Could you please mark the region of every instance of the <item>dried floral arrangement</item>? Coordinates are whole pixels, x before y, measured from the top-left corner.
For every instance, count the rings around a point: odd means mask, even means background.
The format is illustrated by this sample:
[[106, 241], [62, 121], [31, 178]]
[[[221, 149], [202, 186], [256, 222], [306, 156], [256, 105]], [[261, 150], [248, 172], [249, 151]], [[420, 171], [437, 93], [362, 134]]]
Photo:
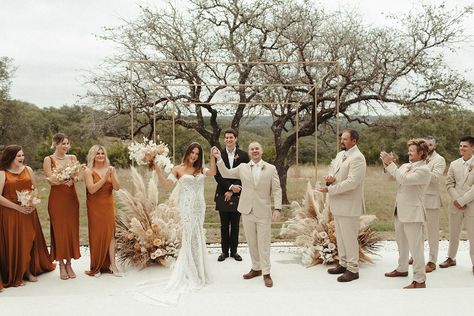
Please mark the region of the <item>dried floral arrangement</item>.
[[[330, 264], [335, 263], [339, 260], [337, 248], [335, 226], [333, 217], [329, 209], [328, 198], [326, 194], [315, 191], [312, 187], [310, 183], [308, 184], [302, 206], [297, 202], [291, 202], [292, 217], [285, 222], [281, 228], [280, 235], [286, 237], [295, 238], [294, 244], [300, 248], [303, 264], [309, 267], [319, 264]], [[376, 218], [375, 215], [363, 215], [360, 219], [360, 230], [358, 238], [359, 242], [359, 262], [374, 263], [368, 255], [375, 254], [380, 240], [376, 233], [370, 229], [369, 225]]]
[[123, 263], [142, 268], [152, 264], [160, 264], [166, 266], [172, 265], [177, 257], [181, 242], [181, 229], [180, 220], [177, 208], [177, 197], [179, 189], [177, 185], [166, 202], [158, 205], [158, 179], [153, 172], [146, 186], [144, 179], [135, 168], [131, 167], [131, 177], [134, 188], [134, 193], [122, 189], [118, 191], [118, 198], [121, 205], [119, 209], [120, 213], [117, 217], [116, 247], [119, 260]]

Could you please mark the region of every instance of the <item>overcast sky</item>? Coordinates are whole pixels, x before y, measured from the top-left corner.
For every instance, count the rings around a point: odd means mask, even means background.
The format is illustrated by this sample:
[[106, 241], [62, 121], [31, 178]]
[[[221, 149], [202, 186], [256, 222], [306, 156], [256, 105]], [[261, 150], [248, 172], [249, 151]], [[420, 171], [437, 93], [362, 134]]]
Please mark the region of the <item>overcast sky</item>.
[[[17, 68], [11, 90], [11, 98], [27, 101], [42, 107], [68, 105], [74, 104], [77, 100], [77, 95], [84, 93], [81, 81], [85, 70], [92, 69], [101, 63], [105, 56], [112, 55], [114, 48], [112, 43], [102, 41], [93, 35], [102, 33], [103, 27], [119, 25], [122, 19], [131, 20], [139, 13], [138, 4], [160, 6], [165, 5], [165, 1], [159, 0], [0, 0], [0, 56], [12, 57]], [[326, 7], [332, 9], [350, 7], [358, 9], [368, 23], [384, 24], [383, 13], [394, 12], [408, 12], [419, 2], [412, 0], [319, 0]], [[461, 71], [468, 71], [468, 78], [474, 81], [474, 63], [472, 59], [474, 55], [474, 43], [464, 45], [459, 53], [454, 54], [448, 53], [448, 59], [453, 67]], [[449, 0], [446, 5], [459, 7], [469, 4], [474, 4], [473, 0]], [[468, 34], [474, 34], [474, 17], [465, 23]], [[440, 3], [442, 2], [433, 0], [424, 2]], [[172, 3], [180, 3], [180, 0], [173, 0]]]

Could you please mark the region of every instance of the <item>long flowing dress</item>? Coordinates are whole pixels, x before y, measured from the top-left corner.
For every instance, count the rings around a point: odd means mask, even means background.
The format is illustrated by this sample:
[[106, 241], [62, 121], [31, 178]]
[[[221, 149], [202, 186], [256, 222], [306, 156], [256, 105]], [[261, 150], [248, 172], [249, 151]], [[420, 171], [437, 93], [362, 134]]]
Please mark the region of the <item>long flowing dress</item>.
[[206, 261], [207, 259], [204, 229], [203, 227], [206, 207], [204, 196], [204, 174], [207, 170], [196, 176], [188, 175], [184, 175], [178, 180], [171, 173], [169, 179], [178, 182], [179, 187], [178, 208], [181, 220], [182, 230], [182, 244], [170, 278], [164, 287], [160, 287], [158, 282], [148, 282], [143, 284], [135, 294], [135, 298], [141, 301], [145, 301], [151, 304], [164, 305], [176, 304], [181, 293], [182, 294], [201, 289], [205, 284], [209, 282], [209, 278]]
[[[0, 261], [1, 279], [4, 287], [19, 286], [23, 284], [23, 278], [28, 268], [33, 275], [37, 275], [54, 270], [55, 266], [52, 261], [48, 252], [37, 213], [36, 211], [29, 214], [24, 214], [8, 207], [0, 206]], [[31, 178], [28, 170], [25, 167], [22, 173], [16, 174], [5, 171], [5, 183], [2, 195], [13, 203], [18, 203], [17, 198], [16, 191], [31, 190], [32, 184]]]
[[[74, 185], [68, 186], [64, 184], [52, 185], [48, 202], [48, 208], [51, 224], [51, 254], [52, 258], [59, 261], [64, 259], [68, 260], [80, 258], [79, 239], [79, 200]], [[56, 166], [55, 160], [50, 156], [52, 169]]]
[[[112, 181], [109, 178], [100, 189], [93, 194], [87, 193], [87, 210], [88, 220], [89, 238], [90, 258], [91, 256], [90, 270], [85, 273], [92, 276], [100, 272], [110, 273], [110, 269], [111, 260], [109, 254], [109, 246], [115, 234], [115, 210]], [[94, 171], [92, 171], [93, 183], [97, 183], [102, 178]]]

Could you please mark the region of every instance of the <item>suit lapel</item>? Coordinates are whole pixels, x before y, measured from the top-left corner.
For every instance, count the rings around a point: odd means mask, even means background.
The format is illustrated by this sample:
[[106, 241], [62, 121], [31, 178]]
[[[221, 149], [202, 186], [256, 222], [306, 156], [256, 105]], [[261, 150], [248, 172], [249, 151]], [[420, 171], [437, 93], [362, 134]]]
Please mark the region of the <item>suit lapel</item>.
[[229, 169], [231, 169], [230, 167], [229, 160], [228, 156], [227, 151], [225, 148], [221, 155], [226, 167]]

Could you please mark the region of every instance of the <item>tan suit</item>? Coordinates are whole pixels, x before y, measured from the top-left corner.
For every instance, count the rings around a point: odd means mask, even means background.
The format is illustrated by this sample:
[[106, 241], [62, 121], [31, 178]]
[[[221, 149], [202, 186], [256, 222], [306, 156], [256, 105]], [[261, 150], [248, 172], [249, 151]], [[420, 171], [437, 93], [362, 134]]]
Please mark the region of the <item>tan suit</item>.
[[357, 273], [359, 270], [359, 249], [358, 236], [360, 228], [360, 217], [364, 211], [364, 199], [363, 188], [366, 170], [366, 163], [365, 158], [356, 145], [347, 151], [341, 151], [336, 157], [331, 167], [331, 174], [335, 177], [335, 181], [328, 187], [329, 201], [330, 210], [334, 214], [339, 261], [340, 265], [347, 268], [350, 272]]
[[399, 168], [393, 163], [386, 167], [386, 171], [395, 178], [399, 185], [397, 192], [395, 207], [394, 219], [396, 238], [399, 254], [399, 261], [396, 270], [400, 272], [408, 272], [409, 252], [413, 257], [413, 280], [420, 283], [425, 282], [426, 278], [424, 255], [424, 251], [423, 224], [425, 220], [424, 193], [430, 181], [430, 171], [425, 162], [426, 161], [419, 161], [412, 164], [404, 164]]
[[272, 214], [271, 199], [273, 195], [274, 205], [274, 209], [281, 209], [282, 205], [282, 192], [277, 171], [275, 166], [261, 160], [258, 164], [261, 164], [259, 177], [255, 180], [252, 170], [255, 166], [251, 167], [252, 162], [245, 164], [241, 164], [237, 167], [232, 169], [227, 169], [223, 161], [219, 160], [217, 164], [219, 171], [224, 178], [240, 179], [242, 183], [242, 188], [241, 195], [238, 207], [238, 211], [243, 214], [243, 225], [252, 261], [252, 269], [257, 271], [261, 270], [264, 275], [270, 273], [270, 255]]
[[470, 243], [470, 254], [472, 263], [474, 266], [474, 179], [474, 158], [470, 160], [469, 166], [464, 166], [464, 162], [463, 157], [451, 162], [448, 171], [446, 186], [449, 194], [453, 201], [457, 200], [461, 206], [467, 206], [466, 210], [460, 210], [454, 207], [452, 203], [449, 208], [449, 219], [450, 239], [448, 253], [448, 257], [455, 259], [457, 253], [459, 242], [459, 240], [463, 219], [465, 223]]
[[446, 163], [444, 158], [435, 151], [426, 159], [427, 166], [430, 170], [431, 178], [430, 182], [425, 192], [424, 199], [424, 204], [426, 212], [426, 221], [424, 226], [429, 246], [429, 262], [437, 263], [439, 244], [439, 222], [441, 202], [440, 189], [440, 180], [446, 168]]

